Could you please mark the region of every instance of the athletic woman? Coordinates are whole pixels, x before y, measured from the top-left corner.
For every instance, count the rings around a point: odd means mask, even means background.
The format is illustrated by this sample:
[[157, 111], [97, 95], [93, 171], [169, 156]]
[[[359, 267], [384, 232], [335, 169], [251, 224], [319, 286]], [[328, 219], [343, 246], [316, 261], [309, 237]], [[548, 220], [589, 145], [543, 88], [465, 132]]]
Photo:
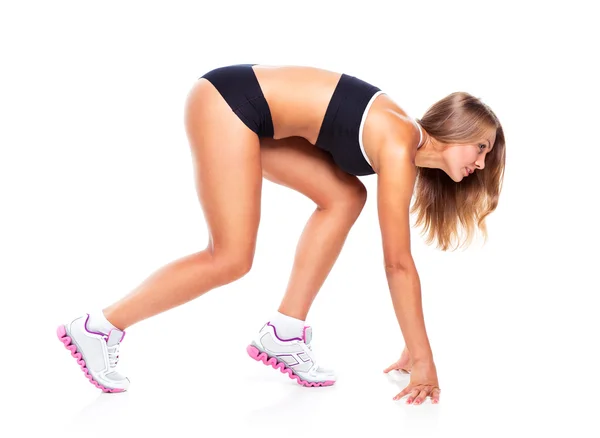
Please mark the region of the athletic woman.
[[421, 404], [428, 396], [437, 404], [440, 392], [435, 364], [424, 324], [419, 277], [410, 250], [410, 213], [417, 213], [417, 225], [423, 225], [428, 234], [427, 244], [437, 239], [437, 247], [446, 251], [459, 236], [459, 224], [465, 231], [468, 245], [477, 226], [487, 239], [485, 219], [497, 207], [505, 166], [505, 142], [502, 128], [491, 108], [466, 92], [452, 93], [429, 108], [422, 119], [413, 119], [382, 90], [354, 76], [311, 67], [241, 64], [217, 68], [199, 77], [186, 99], [185, 124], [194, 166], [197, 193], [210, 232], [206, 249], [183, 257], [159, 269], [124, 298], [101, 310], [84, 314], [58, 328], [58, 337], [74, 356], [90, 381], [105, 392], [126, 391], [130, 381], [116, 371], [119, 347], [127, 327], [243, 277], [252, 267], [260, 216], [262, 177], [306, 195], [317, 205], [300, 238], [288, 286], [278, 311], [265, 323], [247, 347], [249, 356], [284, 372], [304, 386], [327, 386], [335, 383], [335, 373], [319, 366], [311, 347], [312, 329], [304, 324], [313, 301], [339, 255], [349, 231], [364, 207], [367, 193], [358, 176], [377, 175], [377, 202], [385, 271], [394, 309], [406, 345], [398, 360], [384, 371], [396, 369], [410, 373], [410, 384], [393, 399], [408, 396], [407, 403]]

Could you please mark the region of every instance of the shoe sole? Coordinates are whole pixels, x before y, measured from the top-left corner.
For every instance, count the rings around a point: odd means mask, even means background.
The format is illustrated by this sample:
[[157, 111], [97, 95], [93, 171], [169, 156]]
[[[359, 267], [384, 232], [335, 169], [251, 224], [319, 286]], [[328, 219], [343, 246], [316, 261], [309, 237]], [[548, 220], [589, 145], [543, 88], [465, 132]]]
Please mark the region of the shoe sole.
[[76, 345], [72, 341], [71, 337], [68, 336], [66, 329], [64, 325], [60, 325], [57, 329], [57, 335], [58, 339], [62, 342], [66, 349], [71, 351], [71, 354], [77, 361], [85, 375], [92, 384], [96, 387], [104, 392], [109, 393], [115, 393], [124, 392], [124, 389], [117, 388], [115, 389], [107, 388], [95, 380], [91, 374], [90, 374], [82, 355], [77, 349]]
[[251, 358], [275, 369], [279, 369], [281, 373], [288, 375], [290, 379], [295, 380], [301, 385], [307, 387], [318, 387], [331, 386], [336, 382], [331, 380], [319, 382], [313, 382], [304, 380], [294, 373], [290, 368], [286, 366], [285, 362], [279, 362], [275, 357], [270, 357], [264, 352], [262, 352], [257, 348], [252, 345], [250, 345], [245, 349]]

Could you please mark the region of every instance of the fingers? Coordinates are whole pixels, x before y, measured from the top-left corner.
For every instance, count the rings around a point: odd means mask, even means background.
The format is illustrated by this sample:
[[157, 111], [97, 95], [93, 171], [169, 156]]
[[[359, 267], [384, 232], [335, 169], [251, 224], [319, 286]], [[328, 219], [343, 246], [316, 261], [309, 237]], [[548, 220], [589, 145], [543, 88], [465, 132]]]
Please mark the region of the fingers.
[[416, 388], [412, 390], [411, 393], [406, 402], [407, 404], [411, 404], [415, 398], [419, 395], [420, 391], [420, 389], [416, 389]]
[[441, 392], [439, 388], [434, 388], [431, 395], [432, 403], [435, 404], [439, 403], [440, 393]]
[[385, 369], [384, 370], [384, 371], [382, 372], [387, 373], [392, 370], [394, 369], [394, 365], [395, 364], [391, 365]]
[[398, 362], [395, 362], [384, 370], [384, 373], [388, 373], [389, 371], [394, 370], [398, 368], [397, 366]]
[[407, 398], [407, 403], [409, 403], [419, 394], [420, 390], [421, 389], [416, 389], [409, 386], [405, 388], [398, 394], [392, 399], [394, 400], [398, 400], [410, 393], [410, 395], [408, 399]]
[[407, 386], [406, 388], [405, 388], [398, 394], [392, 399], [394, 400], [398, 400], [405, 396], [407, 394], [412, 390], [411, 388]]
[[424, 390], [421, 390], [416, 398], [415, 397], [414, 404], [418, 405], [422, 403], [426, 398], [428, 394], [431, 391], [426, 390], [422, 389]]
[[409, 393], [406, 403], [418, 405], [424, 402], [428, 396], [431, 397], [432, 404], [436, 404], [439, 403], [440, 395], [441, 390], [437, 387], [426, 386], [412, 387], [408, 386], [392, 399], [397, 401]]

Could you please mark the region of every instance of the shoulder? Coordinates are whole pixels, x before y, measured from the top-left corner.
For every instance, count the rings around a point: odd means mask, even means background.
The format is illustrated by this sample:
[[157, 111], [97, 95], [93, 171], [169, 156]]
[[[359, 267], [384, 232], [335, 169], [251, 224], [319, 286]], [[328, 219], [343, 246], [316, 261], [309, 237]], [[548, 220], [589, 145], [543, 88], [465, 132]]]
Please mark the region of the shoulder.
[[415, 120], [411, 117], [386, 94], [381, 94], [375, 101], [370, 109], [363, 133], [363, 142], [370, 152], [374, 170], [377, 172], [381, 165], [382, 157], [390, 155], [403, 156], [413, 162], [421, 135]]

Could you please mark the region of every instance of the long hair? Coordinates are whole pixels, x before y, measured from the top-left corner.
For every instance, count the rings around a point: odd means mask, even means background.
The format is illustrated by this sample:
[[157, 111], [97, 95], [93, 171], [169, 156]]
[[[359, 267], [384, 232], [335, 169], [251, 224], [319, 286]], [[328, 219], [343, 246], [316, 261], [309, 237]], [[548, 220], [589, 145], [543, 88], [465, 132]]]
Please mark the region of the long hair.
[[485, 218], [496, 209], [501, 191], [504, 175], [506, 154], [505, 149], [505, 138], [501, 124], [492, 110], [477, 98], [465, 92], [455, 92], [437, 102], [427, 110], [422, 119], [415, 119], [427, 132], [430, 136], [442, 143], [463, 143], [475, 141], [491, 129], [496, 129], [496, 136], [492, 151], [487, 153], [484, 169], [475, 171], [470, 177], [464, 179], [458, 183], [453, 180], [441, 169], [417, 168], [417, 178], [415, 184], [415, 200], [410, 213], [417, 213], [416, 226], [423, 226], [422, 236], [427, 234], [426, 243], [431, 244], [434, 239], [438, 241], [436, 247], [447, 251], [453, 242], [460, 243], [460, 224], [466, 235], [460, 247], [471, 244], [477, 227], [483, 232], [485, 245], [488, 235]]

